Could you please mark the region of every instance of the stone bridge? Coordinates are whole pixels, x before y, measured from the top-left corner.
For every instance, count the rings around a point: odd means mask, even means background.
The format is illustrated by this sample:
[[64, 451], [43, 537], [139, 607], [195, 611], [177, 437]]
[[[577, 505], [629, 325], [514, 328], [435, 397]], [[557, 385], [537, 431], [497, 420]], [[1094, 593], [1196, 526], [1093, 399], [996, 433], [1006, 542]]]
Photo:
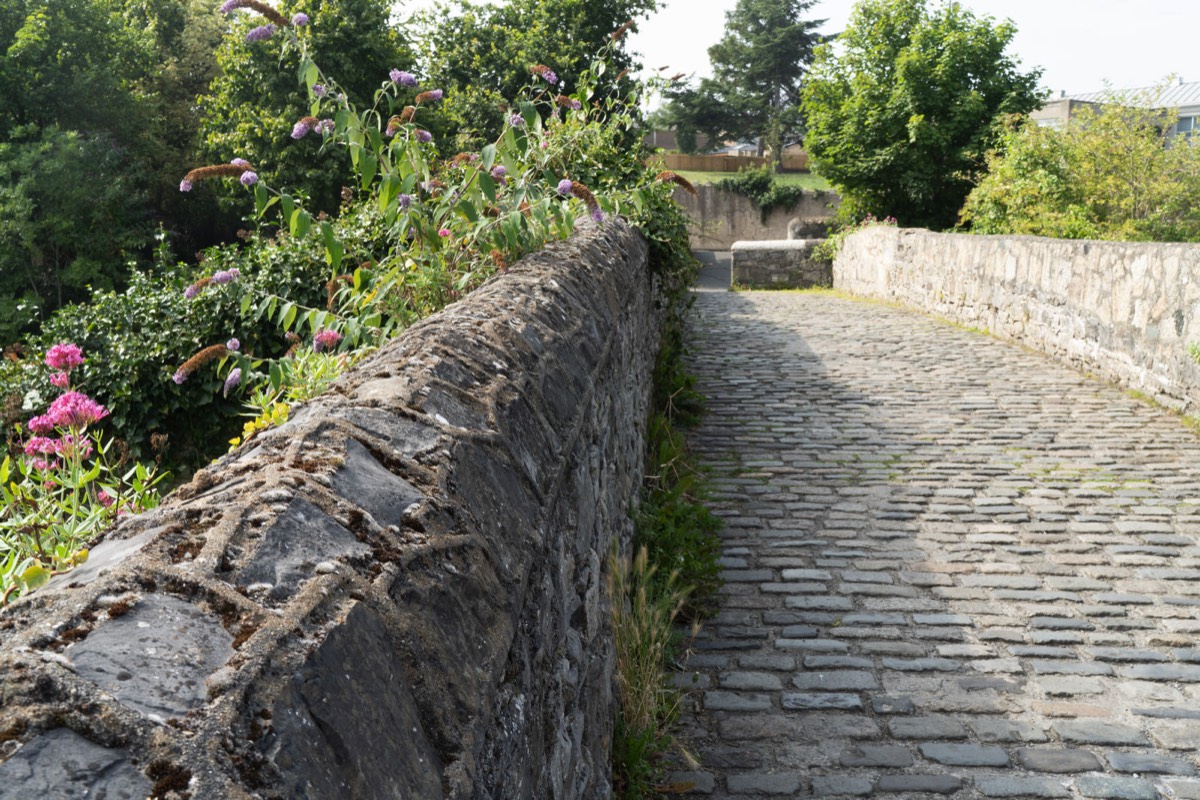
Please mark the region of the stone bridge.
[[[692, 366], [710, 410], [691, 440], [711, 472], [716, 510], [723, 520], [724, 587], [718, 612], [691, 647], [684, 683], [696, 688], [687, 701], [683, 736], [703, 768], [674, 776], [710, 797], [1063, 798], [1200, 799], [1200, 439], [1174, 415], [1033, 351], [915, 311], [834, 293], [725, 292], [698, 291], [691, 324]], [[1030, 345], [1061, 340], [1093, 370], [1148, 382], [1186, 407], [1190, 390], [1176, 379], [1189, 368], [1167, 350], [1181, 351], [1194, 318], [1195, 296], [1159, 275], [1164, 263], [1185, 276], [1200, 254], [1133, 247], [1118, 259], [1117, 245], [1060, 251], [1050, 274], [1065, 287], [1073, 274], [1105, 264], [1106, 301], [1089, 308], [1085, 290], [1056, 293], [1032, 278], [1022, 248], [1060, 247], [1062, 243], [1017, 242], [884, 231], [853, 239], [834, 273], [843, 288], [936, 306], [969, 322], [1017, 318]], [[1138, 290], [1124, 320], [1112, 315], [1131, 263], [1161, 288]], [[1073, 347], [1072, 319], [1092, 337], [1093, 348]], [[1167, 299], [1157, 308], [1133, 308], [1155, 290]], [[1003, 292], [1005, 310], [986, 302]]]
[[[1199, 405], [1200, 377], [1187, 345], [1200, 339], [1200, 253], [1197, 248], [952, 237], [889, 229], [855, 234], [839, 257], [834, 279], [843, 290], [922, 307], [1026, 344], [1026, 349], [893, 305], [832, 294], [698, 292], [692, 324], [692, 362], [711, 409], [692, 441], [712, 470], [717, 510], [725, 519], [722, 607], [695, 642], [681, 678], [694, 681], [683, 734], [703, 766], [678, 778], [709, 797], [1200, 798], [1200, 442], [1176, 417], [1033, 351], [1042, 350], [1186, 411]], [[611, 793], [608, 764], [613, 712], [611, 637], [605, 619], [603, 565], [616, 540], [626, 539], [643, 467], [644, 431], [661, 318], [641, 239], [621, 223], [608, 223], [548, 249], [381, 349], [285, 424], [217, 462], [152, 513], [125, 521], [82, 567], [0, 613], [0, 798], [381, 798], [607, 798]]]

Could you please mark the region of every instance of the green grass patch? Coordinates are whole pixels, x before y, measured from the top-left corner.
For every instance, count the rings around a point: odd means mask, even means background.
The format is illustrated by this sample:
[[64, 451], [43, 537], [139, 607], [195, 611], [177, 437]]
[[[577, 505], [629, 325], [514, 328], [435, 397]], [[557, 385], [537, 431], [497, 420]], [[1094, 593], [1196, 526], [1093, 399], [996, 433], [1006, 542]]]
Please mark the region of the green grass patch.
[[[832, 187], [822, 176], [809, 172], [807, 173], [781, 173], [773, 176], [773, 181], [777, 186], [790, 187], [798, 187], [806, 190], [821, 191], [832, 191]], [[727, 178], [734, 177], [738, 173], [720, 172], [690, 171], [677, 171], [677, 173], [694, 184], [715, 184]]]

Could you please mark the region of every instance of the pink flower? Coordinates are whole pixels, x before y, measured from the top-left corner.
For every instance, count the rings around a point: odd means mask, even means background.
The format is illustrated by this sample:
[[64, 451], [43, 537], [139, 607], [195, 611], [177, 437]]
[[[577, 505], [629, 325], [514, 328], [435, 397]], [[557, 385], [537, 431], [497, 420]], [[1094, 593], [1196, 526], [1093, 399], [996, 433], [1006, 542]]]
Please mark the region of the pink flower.
[[53, 386], [61, 389], [65, 389], [69, 387], [70, 379], [67, 372], [58, 372], [60, 373], [55, 373], [50, 376], [50, 381]]
[[100, 490], [97, 494], [97, 499], [101, 504], [107, 508], [112, 506], [115, 500], [104, 490]]
[[77, 345], [69, 343], [61, 343], [53, 346], [46, 352], [45, 363], [53, 369], [68, 371], [84, 363], [81, 349]]
[[47, 434], [55, 432], [55, 425], [54, 421], [49, 414], [32, 417], [27, 424], [30, 431], [36, 434]]
[[24, 453], [29, 456], [38, 455], [50, 455], [58, 452], [58, 440], [43, 436], [33, 436], [26, 444], [24, 448]]
[[448, 228], [443, 228], [438, 231], [438, 235], [443, 238], [451, 236], [451, 232]]
[[70, 391], [61, 395], [53, 401], [46, 415], [56, 428], [81, 428], [98, 421], [109, 415], [109, 411], [101, 405], [85, 395], [76, 391]]
[[226, 344], [226, 348], [231, 351], [237, 352], [240, 348], [240, 341], [235, 337], [228, 340]]
[[57, 443], [57, 452], [69, 458], [75, 457], [82, 458], [87, 458], [92, 454], [93, 450], [92, 441], [86, 437], [77, 437], [69, 434], [63, 436]]
[[317, 352], [321, 352], [330, 350], [337, 346], [342, 339], [342, 335], [336, 331], [329, 329], [324, 329], [314, 334], [314, 348]]

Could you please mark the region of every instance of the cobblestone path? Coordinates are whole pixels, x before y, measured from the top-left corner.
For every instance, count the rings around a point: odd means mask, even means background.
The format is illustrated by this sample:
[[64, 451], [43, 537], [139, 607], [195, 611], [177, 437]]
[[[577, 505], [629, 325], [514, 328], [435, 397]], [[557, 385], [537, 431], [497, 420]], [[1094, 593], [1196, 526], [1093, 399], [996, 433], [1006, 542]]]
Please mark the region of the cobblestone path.
[[696, 643], [687, 666], [697, 674], [682, 727], [704, 771], [683, 776], [710, 797], [809, 797], [1200, 798], [1200, 441], [1174, 418], [1036, 354], [904, 310], [813, 294], [699, 292], [693, 314], [691, 358], [710, 412], [691, 440], [712, 471], [716, 511], [725, 519], [722, 606]]

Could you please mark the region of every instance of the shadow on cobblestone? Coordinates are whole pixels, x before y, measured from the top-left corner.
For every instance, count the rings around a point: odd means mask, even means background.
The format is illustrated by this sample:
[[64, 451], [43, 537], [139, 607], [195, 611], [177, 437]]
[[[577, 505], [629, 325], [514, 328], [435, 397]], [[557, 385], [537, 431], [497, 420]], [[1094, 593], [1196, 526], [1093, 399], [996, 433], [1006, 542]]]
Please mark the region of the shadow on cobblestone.
[[712, 472], [716, 511], [725, 521], [723, 606], [696, 643], [682, 681], [695, 683], [684, 733], [703, 763], [702, 772], [677, 775], [711, 797], [843, 797], [1200, 798], [1200, 634], [1200, 442], [1170, 416], [1032, 353], [901, 310], [814, 294], [698, 292], [691, 327], [692, 366], [710, 409], [691, 441]]

